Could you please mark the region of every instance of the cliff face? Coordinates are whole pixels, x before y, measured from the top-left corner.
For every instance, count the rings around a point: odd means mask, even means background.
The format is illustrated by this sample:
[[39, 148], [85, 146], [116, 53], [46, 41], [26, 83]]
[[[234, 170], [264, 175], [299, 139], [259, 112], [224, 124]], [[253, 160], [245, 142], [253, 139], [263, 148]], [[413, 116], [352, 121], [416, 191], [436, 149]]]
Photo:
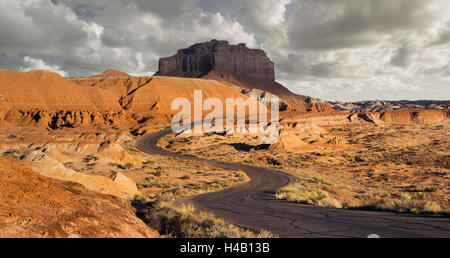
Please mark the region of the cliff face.
[[233, 45], [229, 45], [227, 41], [218, 41], [215, 40], [205, 43], [196, 44], [186, 49], [179, 50], [177, 54], [171, 57], [165, 58], [161, 58], [159, 64], [159, 71], [160, 75], [184, 77], [204, 77], [214, 70], [221, 78], [226, 78], [232, 75], [235, 79], [242, 80], [253, 80], [263, 82], [275, 82], [274, 67], [274, 63], [267, 57], [266, 53], [262, 50], [251, 49], [247, 48], [245, 44]]
[[275, 81], [275, 76], [274, 63], [269, 59], [263, 50], [247, 48], [245, 44], [229, 45], [227, 41], [221, 41], [213, 40], [208, 42], [196, 44], [188, 48], [179, 50], [177, 54], [173, 56], [160, 59], [158, 75], [197, 78], [204, 78], [227, 82], [246, 89], [256, 89], [271, 93], [279, 97], [290, 105], [290, 107], [300, 111], [307, 111], [330, 110], [331, 108], [317, 99], [306, 96], [298, 95], [293, 93], [283, 86]]

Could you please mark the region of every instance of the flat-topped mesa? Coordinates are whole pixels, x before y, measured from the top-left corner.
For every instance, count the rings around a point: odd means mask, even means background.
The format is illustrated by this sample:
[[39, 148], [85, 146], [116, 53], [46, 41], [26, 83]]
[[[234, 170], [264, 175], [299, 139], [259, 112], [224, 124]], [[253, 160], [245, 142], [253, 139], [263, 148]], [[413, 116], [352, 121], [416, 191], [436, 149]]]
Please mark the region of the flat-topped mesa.
[[196, 44], [186, 49], [179, 50], [177, 54], [171, 57], [165, 58], [161, 58], [159, 64], [159, 75], [186, 77], [202, 77], [206, 76], [212, 72], [215, 72], [215, 75], [227, 80], [231, 75], [237, 80], [244, 80], [259, 81], [263, 83], [275, 83], [274, 64], [267, 56], [263, 50], [247, 48], [245, 44], [233, 45], [229, 45], [227, 41], [221, 41], [213, 40], [209, 42]]
[[264, 51], [260, 49], [250, 49], [243, 43], [236, 45], [231, 45], [226, 41], [212, 40], [208, 42], [195, 44], [185, 49], [178, 50], [177, 54], [173, 56], [159, 59], [159, 70], [155, 75], [195, 78], [203, 78], [216, 80], [230, 83], [244, 89], [256, 89], [276, 95], [285, 102], [290, 104], [291, 108], [295, 109], [299, 111], [306, 110], [324, 111], [332, 109], [328, 105], [324, 104], [320, 100], [305, 96], [294, 94], [275, 80], [275, 71], [274, 64], [268, 57]]

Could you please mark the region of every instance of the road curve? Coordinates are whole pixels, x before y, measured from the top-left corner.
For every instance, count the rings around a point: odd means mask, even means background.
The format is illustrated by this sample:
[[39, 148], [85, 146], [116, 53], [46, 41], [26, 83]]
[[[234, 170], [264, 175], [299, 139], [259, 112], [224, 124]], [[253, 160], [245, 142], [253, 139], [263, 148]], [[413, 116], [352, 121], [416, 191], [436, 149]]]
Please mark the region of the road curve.
[[377, 212], [353, 210], [320, 208], [277, 200], [274, 196], [275, 191], [294, 179], [287, 174], [270, 168], [257, 167], [236, 163], [230, 163], [193, 157], [170, 152], [157, 147], [157, 141], [162, 137], [172, 132], [170, 128], [156, 133], [143, 136], [135, 145], [146, 153], [173, 157], [181, 159], [204, 162], [221, 168], [245, 171], [252, 180], [246, 184], [222, 191], [195, 196], [189, 199], [198, 209], [210, 211], [232, 223], [256, 231], [264, 229], [283, 237], [293, 238], [298, 237], [355, 237], [364, 238], [372, 234], [376, 234], [383, 238], [393, 238], [450, 237], [450, 219], [446, 217], [437, 217], [413, 215], [404, 215], [387, 212]]

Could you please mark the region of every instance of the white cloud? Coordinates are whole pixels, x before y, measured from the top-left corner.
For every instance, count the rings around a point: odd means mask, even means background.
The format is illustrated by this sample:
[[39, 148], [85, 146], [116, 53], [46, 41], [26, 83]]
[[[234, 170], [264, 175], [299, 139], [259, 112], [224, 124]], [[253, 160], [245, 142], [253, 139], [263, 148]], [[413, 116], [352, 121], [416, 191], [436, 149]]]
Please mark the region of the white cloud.
[[243, 26], [236, 21], [219, 13], [204, 12], [198, 5], [198, 0], [177, 1], [173, 0], [167, 1], [152, 0], [114, 1], [97, 0], [93, 1], [81, 0], [22, 0], [14, 1], [0, 0], [0, 55], [8, 56], [8, 62], [12, 63], [10, 59], [14, 58], [25, 67], [22, 56], [32, 56], [48, 64], [58, 63], [62, 69], [67, 71], [73, 76], [90, 74], [110, 69], [118, 69], [133, 74], [151, 74], [157, 71], [158, 59], [163, 56], [174, 54], [177, 49], [186, 47], [195, 43], [212, 39], [228, 39], [232, 43], [244, 42], [253, 47], [257, 46], [254, 36], [244, 30]]
[[279, 26], [285, 22], [286, 10], [286, 6], [293, 1], [291, 0], [260, 0], [256, 1], [250, 0], [244, 0], [241, 8], [239, 12], [240, 14], [240, 18], [244, 23], [247, 26], [253, 31], [263, 34], [269, 34], [276, 30], [281, 28]]
[[121, 1], [99, 0], [0, 0], [0, 66], [20, 70], [47, 68], [74, 76], [101, 72], [107, 69], [118, 69], [133, 75], [148, 75], [156, 72], [159, 58], [175, 54], [177, 49], [213, 39], [227, 40], [234, 44], [243, 42], [252, 47], [262, 46], [276, 64], [277, 78], [297, 93], [328, 99], [360, 99], [387, 98], [391, 99], [420, 98], [450, 99], [450, 17], [448, 13], [450, 2], [446, 0], [331, 0], [245, 0], [232, 2], [240, 5], [235, 12], [222, 13], [213, 9], [220, 0], [209, 0], [208, 11], [202, 8], [205, 1], [195, 0], [139, 0]]
[[46, 64], [43, 60], [39, 59], [36, 59], [29, 56], [25, 56], [24, 58], [24, 62], [26, 65], [26, 67], [22, 67], [19, 69], [23, 72], [27, 72], [33, 70], [45, 70], [54, 72], [59, 74], [64, 77], [68, 77], [68, 73], [62, 70], [56, 65], [50, 65]]
[[287, 30], [287, 37], [267, 42], [265, 46], [274, 57], [277, 64], [277, 77], [297, 93], [308, 94], [326, 99], [339, 99], [343, 100], [360, 99], [375, 99], [382, 98], [389, 99], [420, 98], [450, 99], [450, 82], [447, 77], [450, 58], [450, 42], [447, 35], [450, 28], [450, 17], [447, 12], [450, 7], [450, 2], [443, 0], [422, 1], [418, 0], [392, 0], [388, 1], [374, 0], [298, 0], [293, 2], [292, 14], [281, 26]]

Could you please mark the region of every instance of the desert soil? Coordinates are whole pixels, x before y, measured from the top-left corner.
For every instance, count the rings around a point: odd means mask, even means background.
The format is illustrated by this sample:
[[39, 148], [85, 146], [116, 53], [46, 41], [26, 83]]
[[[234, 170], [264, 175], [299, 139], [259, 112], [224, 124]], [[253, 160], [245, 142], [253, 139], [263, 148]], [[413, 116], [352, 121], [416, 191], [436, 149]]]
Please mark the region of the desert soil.
[[305, 130], [281, 137], [278, 143], [271, 146], [262, 146], [259, 135], [241, 134], [226, 136], [211, 134], [178, 136], [168, 135], [159, 142], [160, 146], [176, 152], [206, 158], [273, 168], [290, 173], [298, 178], [298, 182], [280, 190], [277, 196], [284, 199], [321, 206], [341, 208], [356, 208], [394, 210], [402, 212], [448, 214], [449, 210], [450, 178], [450, 151], [448, 147], [450, 139], [450, 122], [429, 125], [423, 124], [388, 124], [378, 125], [367, 123], [352, 125], [311, 127], [303, 126]]

